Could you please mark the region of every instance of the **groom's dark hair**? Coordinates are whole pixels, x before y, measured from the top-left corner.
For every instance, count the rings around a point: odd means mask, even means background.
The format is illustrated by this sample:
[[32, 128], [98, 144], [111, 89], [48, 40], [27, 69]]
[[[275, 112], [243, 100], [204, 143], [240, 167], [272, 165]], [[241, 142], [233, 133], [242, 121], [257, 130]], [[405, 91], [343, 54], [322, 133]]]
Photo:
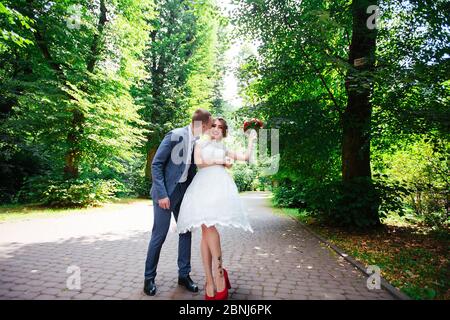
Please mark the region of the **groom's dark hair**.
[[204, 124], [208, 123], [211, 117], [211, 115], [209, 111], [202, 109], [197, 109], [194, 113], [192, 119], [192, 123], [196, 122], [197, 121], [201, 121], [203, 125]]

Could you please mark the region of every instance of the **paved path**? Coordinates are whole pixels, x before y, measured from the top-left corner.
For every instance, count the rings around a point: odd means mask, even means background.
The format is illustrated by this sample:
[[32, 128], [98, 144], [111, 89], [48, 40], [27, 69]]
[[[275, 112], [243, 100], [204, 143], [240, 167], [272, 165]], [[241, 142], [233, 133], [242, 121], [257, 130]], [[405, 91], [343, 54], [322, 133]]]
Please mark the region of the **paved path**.
[[[201, 288], [200, 293], [192, 294], [177, 285], [176, 249], [178, 238], [172, 226], [162, 251], [157, 277], [158, 291], [156, 297], [147, 297], [142, 292], [144, 263], [152, 222], [152, 209], [148, 202], [139, 202], [116, 211], [74, 214], [23, 221], [0, 223], [0, 299], [202, 299], [204, 282], [199, 249], [200, 232], [193, 233], [192, 278], [198, 282]], [[241, 195], [247, 206], [255, 233], [251, 234], [240, 230], [222, 228], [223, 261], [229, 272], [232, 285], [231, 299], [393, 299], [385, 290], [367, 290], [366, 278], [352, 266], [320, 243], [292, 219], [274, 214], [268, 205], [268, 194], [255, 192]], [[67, 290], [67, 278], [76, 274], [67, 272], [68, 266], [78, 266], [81, 273], [81, 290]]]

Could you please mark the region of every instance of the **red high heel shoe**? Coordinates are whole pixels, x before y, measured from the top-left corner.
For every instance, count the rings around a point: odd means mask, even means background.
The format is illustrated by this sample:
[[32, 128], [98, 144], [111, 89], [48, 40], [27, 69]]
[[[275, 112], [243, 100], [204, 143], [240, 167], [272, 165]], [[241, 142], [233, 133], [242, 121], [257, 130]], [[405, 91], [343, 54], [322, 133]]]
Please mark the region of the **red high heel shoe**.
[[224, 290], [216, 293], [215, 299], [218, 300], [227, 300], [228, 298], [228, 289], [231, 289], [231, 286], [226, 269], [223, 269], [224, 274], [225, 286]]
[[206, 282], [205, 285], [205, 300], [216, 300], [216, 295], [212, 296], [208, 296], [207, 292], [206, 291]]

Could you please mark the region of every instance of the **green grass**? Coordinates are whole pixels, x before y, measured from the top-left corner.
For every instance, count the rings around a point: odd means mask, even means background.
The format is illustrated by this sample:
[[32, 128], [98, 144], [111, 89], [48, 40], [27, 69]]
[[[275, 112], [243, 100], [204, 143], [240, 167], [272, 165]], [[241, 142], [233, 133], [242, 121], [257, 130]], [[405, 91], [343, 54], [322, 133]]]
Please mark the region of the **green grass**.
[[308, 215], [307, 211], [295, 209], [276, 208], [275, 211], [295, 218], [307, 225], [317, 233], [346, 252], [365, 265], [378, 265], [381, 269], [383, 277], [413, 299], [450, 299], [450, 265], [449, 260], [450, 236], [448, 230], [443, 230], [435, 232], [418, 228], [395, 217], [383, 220], [383, 228], [366, 232], [350, 231], [340, 228], [321, 225]]
[[40, 218], [52, 217], [76, 213], [77, 214], [81, 214], [97, 212], [102, 212], [120, 209], [120, 208], [134, 203], [145, 202], [151, 203], [151, 201], [146, 199], [126, 198], [121, 198], [108, 203], [103, 204], [100, 206], [84, 208], [52, 208], [44, 207], [38, 204], [16, 205], [0, 205], [0, 222], [15, 221], [20, 220]]

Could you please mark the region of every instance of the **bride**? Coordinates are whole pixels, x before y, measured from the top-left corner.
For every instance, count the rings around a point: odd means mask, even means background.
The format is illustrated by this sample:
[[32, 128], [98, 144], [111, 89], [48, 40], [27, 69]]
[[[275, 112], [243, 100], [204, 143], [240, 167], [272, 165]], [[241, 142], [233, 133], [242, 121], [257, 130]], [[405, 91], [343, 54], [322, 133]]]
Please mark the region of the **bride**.
[[[245, 153], [239, 153], [227, 149], [221, 141], [227, 136], [227, 122], [221, 117], [214, 119], [211, 129], [208, 133], [210, 140], [197, 142], [194, 149], [194, 161], [199, 170], [185, 193], [180, 209], [177, 225], [178, 233], [184, 233], [200, 226], [202, 230], [201, 249], [202, 260], [206, 276], [205, 293], [205, 300], [224, 300], [228, 298], [228, 291], [231, 287], [226, 269], [222, 268], [222, 252], [220, 242], [220, 236], [216, 227], [217, 225], [241, 228], [247, 231], [253, 231], [248, 221], [247, 216], [234, 181], [223, 166], [229, 164], [231, 160], [247, 161], [251, 154], [256, 136], [256, 132], [252, 131], [249, 137], [248, 147]], [[215, 272], [213, 277], [213, 264]]]

